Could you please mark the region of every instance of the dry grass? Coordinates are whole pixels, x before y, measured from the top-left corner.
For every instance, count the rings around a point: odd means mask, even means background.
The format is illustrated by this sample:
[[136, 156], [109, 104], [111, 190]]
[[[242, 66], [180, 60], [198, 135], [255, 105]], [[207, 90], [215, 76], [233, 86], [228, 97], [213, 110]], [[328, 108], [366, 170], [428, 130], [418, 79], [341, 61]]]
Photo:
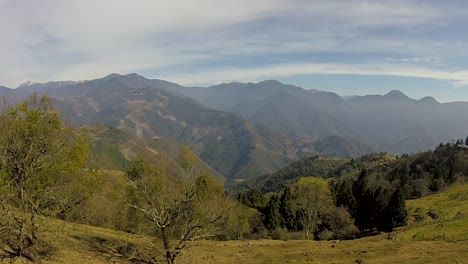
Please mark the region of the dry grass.
[[[396, 240], [387, 240], [385, 234], [349, 241], [289, 241], [267, 240], [245, 241], [196, 241], [191, 243], [189, 249], [179, 258], [179, 263], [203, 264], [208, 263], [231, 263], [235, 264], [264, 263], [402, 263], [468, 263], [468, 240], [462, 241], [417, 241], [418, 235], [426, 234], [426, 239], [432, 235], [446, 232], [448, 240], [453, 235], [461, 235], [468, 230], [468, 219], [459, 217], [465, 214], [467, 207], [468, 184], [459, 184], [442, 193], [407, 202], [412, 213], [418, 207], [427, 210], [431, 208], [438, 211], [442, 217], [447, 217], [450, 221], [442, 223], [434, 223], [403, 230], [397, 231]], [[49, 242], [54, 251], [50, 259], [46, 259], [42, 263], [64, 263], [68, 264], [79, 263], [99, 264], [104, 263], [141, 263], [141, 259], [155, 253], [148, 245], [147, 238], [107, 229], [69, 223], [57, 220], [47, 220], [43, 228], [42, 237]], [[23, 259], [13, 263], [24, 263]]]
[[[326, 241], [322, 242], [310, 241], [289, 241], [267, 240], [241, 241], [196, 241], [191, 243], [191, 247], [180, 257], [179, 263], [203, 264], [208, 263], [231, 263], [235, 264], [264, 263], [465, 263], [468, 256], [468, 241], [451, 242], [439, 241], [395, 241], [386, 239], [385, 235], [378, 236], [349, 241]], [[57, 221], [47, 227], [50, 231], [45, 233], [46, 239], [50, 241], [55, 250], [51, 258], [42, 263], [88, 263], [92, 264], [111, 263], [143, 263], [138, 261], [138, 257], [148, 255], [151, 251], [145, 239], [126, 233], [83, 225], [78, 225]], [[129, 253], [122, 253], [121, 249], [126, 246]], [[133, 250], [138, 252], [132, 255]], [[21, 260], [14, 263], [23, 263]]]
[[244, 241], [214, 242], [207, 241], [197, 242], [191, 250], [183, 258], [186, 263], [262, 263], [466, 263], [468, 242], [452, 242], [435, 241], [397, 242], [385, 239], [382, 235], [381, 236], [350, 241], [328, 242], [304, 241], [281, 241], [265, 240], [248, 242]]

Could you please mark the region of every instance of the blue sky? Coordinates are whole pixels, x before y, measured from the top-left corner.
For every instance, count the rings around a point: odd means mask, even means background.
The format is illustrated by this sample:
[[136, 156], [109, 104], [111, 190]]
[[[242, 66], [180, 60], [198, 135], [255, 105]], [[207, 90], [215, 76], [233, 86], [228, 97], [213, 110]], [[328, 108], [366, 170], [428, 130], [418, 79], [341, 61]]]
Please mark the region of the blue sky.
[[468, 1], [419, 1], [415, 0], [385, 1], [344, 0], [340, 1], [287, 0], [237, 0], [233, 1], [211, 0], [183, 1], [131, 0], [50, 0], [46, 1], [26, 0], [0, 0], [0, 60], [3, 64], [0, 73], [0, 85], [15, 87], [28, 80], [40, 81], [99, 78], [113, 72], [125, 74], [135, 72], [150, 78], [158, 78], [186, 85], [203, 86], [233, 81], [257, 81], [275, 79], [307, 88], [332, 91], [342, 95], [369, 94], [382, 94], [396, 88], [416, 99], [430, 94], [440, 101], [468, 101]]

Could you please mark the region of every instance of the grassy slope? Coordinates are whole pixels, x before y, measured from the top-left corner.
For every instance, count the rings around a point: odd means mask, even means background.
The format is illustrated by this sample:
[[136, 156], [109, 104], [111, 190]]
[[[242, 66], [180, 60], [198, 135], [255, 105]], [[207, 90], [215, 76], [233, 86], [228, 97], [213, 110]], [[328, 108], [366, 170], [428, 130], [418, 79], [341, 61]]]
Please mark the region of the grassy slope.
[[[444, 238], [448, 240], [464, 240], [468, 239], [468, 183], [461, 183], [453, 186], [444, 192], [424, 197], [419, 199], [406, 201], [410, 217], [410, 226], [406, 227], [410, 230], [403, 230], [398, 237], [405, 239], [419, 240], [426, 239], [440, 239]], [[413, 222], [417, 209], [426, 216], [423, 222]], [[438, 215], [438, 219], [431, 219], [426, 213], [432, 211]]]
[[[192, 242], [190, 249], [180, 257], [180, 263], [301, 263], [355, 263], [360, 260], [364, 263], [466, 263], [468, 241], [451, 242], [439, 241], [394, 241], [385, 239], [385, 235], [373, 237], [349, 241], [325, 241], [321, 242], [311, 241], [288, 241], [268, 240], [246, 241], [200, 241]], [[62, 223], [55, 227], [62, 233], [58, 236], [52, 232], [48, 236], [56, 250], [52, 258], [43, 262], [50, 263], [139, 263], [138, 258], [139, 254], [147, 254], [150, 250], [145, 240], [128, 234], [100, 228]], [[136, 248], [140, 251], [131, 261], [131, 253], [125, 256], [118, 250], [126, 245], [130, 245], [131, 249]]]
[[[432, 208], [438, 212], [441, 218], [447, 217], [448, 221], [441, 223], [428, 223], [424, 226], [406, 227], [396, 232], [397, 240], [387, 240], [385, 234], [349, 241], [286, 241], [268, 240], [246, 241], [198, 241], [192, 242], [190, 249], [180, 257], [180, 263], [358, 263], [419, 263], [466, 263], [468, 240], [462, 241], [422, 241], [412, 238], [415, 234], [425, 232], [428, 239], [430, 232], [447, 232], [447, 240], [451, 240], [448, 234], [463, 234], [468, 231], [468, 222], [466, 216], [468, 205], [468, 183], [456, 185], [442, 193], [407, 202], [408, 207], [411, 215], [418, 208], [425, 210]], [[49, 241], [54, 249], [54, 255], [43, 263], [142, 263], [137, 260], [142, 256], [148, 255], [151, 251], [146, 240], [140, 237], [112, 230], [69, 223], [56, 220], [48, 220], [44, 226], [47, 231], [42, 234]]]

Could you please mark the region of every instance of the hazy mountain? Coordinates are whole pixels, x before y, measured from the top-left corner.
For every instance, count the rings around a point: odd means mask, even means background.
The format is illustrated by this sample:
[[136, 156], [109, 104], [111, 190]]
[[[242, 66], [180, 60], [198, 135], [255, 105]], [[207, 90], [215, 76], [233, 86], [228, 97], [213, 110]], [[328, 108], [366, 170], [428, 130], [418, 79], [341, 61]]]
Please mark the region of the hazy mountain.
[[167, 87], [166, 89], [191, 98], [213, 109], [225, 111], [229, 111], [236, 105], [245, 101], [260, 100], [279, 93], [286, 93], [296, 95], [300, 95], [306, 93], [306, 91], [299, 87], [291, 85], [287, 85], [277, 81], [272, 80], [268, 80], [257, 83], [238, 83], [240, 82], [225, 83], [205, 88], [197, 87]]
[[121, 75], [112, 74], [103, 78], [89, 81], [50, 82], [41, 84], [28, 82], [16, 89], [0, 88], [0, 95], [6, 94], [15, 97], [20, 97], [32, 92], [45, 93], [55, 98], [58, 107], [69, 120], [78, 124], [106, 124], [130, 131], [140, 137], [170, 139], [189, 146], [206, 162], [229, 178], [244, 178], [274, 170], [294, 158], [318, 154], [352, 157], [373, 151], [386, 151], [396, 154], [432, 149], [439, 143], [466, 136], [468, 132], [468, 118], [465, 114], [468, 109], [468, 103], [440, 103], [430, 96], [415, 101], [396, 89], [384, 95], [355, 96], [343, 98], [333, 93], [314, 90], [306, 90], [296, 86], [283, 84], [277, 81], [265, 81], [257, 83], [227, 83], [209, 87], [186, 87], [162, 80], [148, 79], [136, 74]]
[[330, 136], [328, 137], [314, 142], [313, 146], [316, 151], [322, 155], [331, 157], [350, 158], [356, 158], [375, 151], [369, 145], [361, 140], [351, 138], [347, 138], [338, 136]]
[[[223, 84], [206, 88], [183, 88], [176, 90], [180, 93], [212, 108], [227, 111], [238, 113], [258, 123], [296, 139], [312, 142], [326, 138], [332, 135], [350, 139], [358, 139], [377, 151], [387, 151], [394, 154], [420, 151], [434, 148], [439, 142], [447, 142], [463, 136], [468, 133], [468, 118], [463, 115], [468, 109], [468, 103], [447, 103], [441, 104], [431, 97], [425, 97], [419, 100], [411, 99], [400, 91], [394, 90], [384, 95], [352, 96], [345, 99], [333, 93], [314, 90], [305, 90], [299, 87], [288, 85], [275, 81], [265, 81], [257, 83], [235, 83]], [[314, 144], [308, 144], [312, 149]], [[363, 148], [363, 152], [369, 148]]]
[[267, 126], [275, 130], [294, 138], [300, 138], [310, 140], [315, 140], [332, 135], [352, 135], [351, 131], [339, 120], [318, 103], [313, 103], [314, 97], [318, 97], [320, 93], [316, 93], [312, 96], [305, 95], [301, 97], [282, 92], [260, 100], [251, 100], [240, 103], [233, 107], [232, 111], [240, 114], [254, 121]]
[[[130, 131], [140, 137], [153, 138], [169, 138], [190, 146], [202, 159], [229, 179], [250, 177], [272, 171], [286, 164], [296, 157], [295, 149], [289, 140], [265, 127], [259, 126], [236, 114], [212, 110], [190, 99], [176, 96], [157, 86], [162, 82], [149, 80], [135, 74], [127, 75], [113, 74], [103, 78], [85, 82], [60, 89], [49, 90], [47, 93], [55, 98], [57, 107], [67, 119], [76, 124], [83, 124], [92, 125], [103, 124], [117, 127], [126, 131]], [[167, 85], [171, 83], [162, 83]]]
[[442, 141], [446, 142], [465, 135], [468, 131], [468, 119], [460, 115], [460, 111], [464, 111], [468, 110], [468, 104], [449, 103], [441, 104], [432, 98], [428, 97], [418, 100], [411, 99], [399, 91], [392, 91], [387, 94], [382, 96], [366, 96], [356, 97], [346, 100], [349, 105], [351, 114], [347, 120], [347, 124], [357, 133], [370, 144], [379, 150], [395, 153], [414, 152], [433, 148]]
[[[149, 161], [160, 162], [165, 162], [170, 166], [176, 169], [180, 167], [178, 164], [179, 155], [182, 145], [174, 141], [164, 139], [152, 140], [136, 137], [135, 135], [113, 127], [101, 126], [88, 127], [91, 137], [90, 151], [91, 151], [89, 166], [91, 168], [106, 169], [111, 169], [124, 171], [130, 162], [142, 156]], [[223, 176], [201, 160], [199, 160], [195, 163], [194, 170], [195, 174], [209, 173], [221, 181], [226, 180]]]
[[18, 96], [23, 97], [29, 95], [27, 94], [36, 93], [41, 93], [55, 89], [58, 89], [67, 87], [75, 85], [84, 82], [84, 81], [75, 80], [71, 80], [69, 81], [53, 81], [44, 83], [34, 82], [28, 81], [18, 86], [15, 90], [15, 94]]
[[14, 90], [11, 89], [3, 86], [0, 86], [0, 96], [4, 97], [7, 96], [5, 97], [12, 96], [14, 91]]

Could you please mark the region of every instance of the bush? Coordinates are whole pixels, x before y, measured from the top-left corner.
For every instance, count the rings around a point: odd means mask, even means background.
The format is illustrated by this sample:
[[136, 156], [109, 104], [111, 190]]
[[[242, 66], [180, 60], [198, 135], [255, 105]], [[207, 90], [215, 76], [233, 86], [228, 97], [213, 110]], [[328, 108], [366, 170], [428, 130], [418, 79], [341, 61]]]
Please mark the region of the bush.
[[330, 240], [334, 238], [335, 234], [331, 231], [327, 229], [326, 229], [324, 230], [323, 230], [318, 234], [316, 238], [318, 239], [316, 240]]
[[303, 239], [303, 233], [301, 232], [290, 232], [285, 229], [281, 228], [276, 228], [275, 230], [271, 232], [271, 238], [275, 240], [281, 240], [285, 241], [292, 240], [299, 240]]

